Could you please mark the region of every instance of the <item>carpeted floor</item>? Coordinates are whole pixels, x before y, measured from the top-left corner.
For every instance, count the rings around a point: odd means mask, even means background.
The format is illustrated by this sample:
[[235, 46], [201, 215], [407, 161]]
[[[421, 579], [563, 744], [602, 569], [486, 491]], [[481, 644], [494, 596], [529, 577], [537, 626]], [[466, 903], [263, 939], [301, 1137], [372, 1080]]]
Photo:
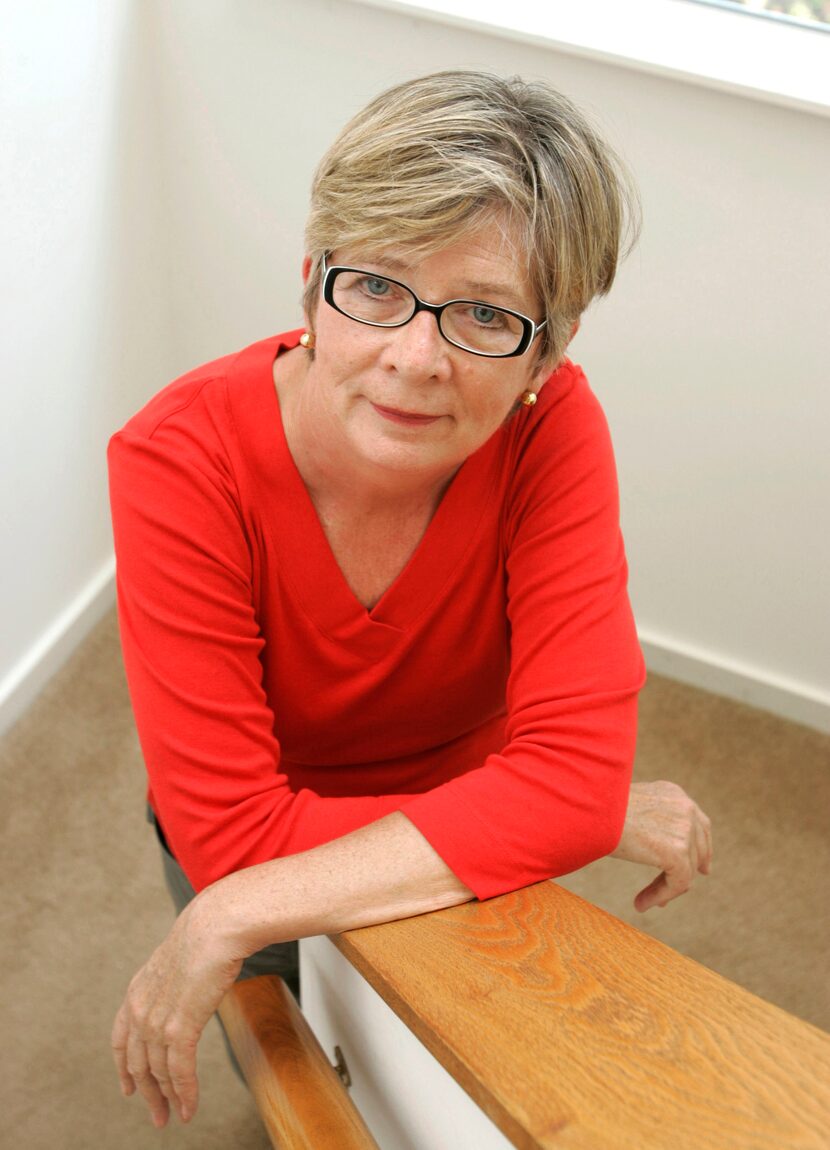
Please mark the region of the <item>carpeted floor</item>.
[[[4, 891], [0, 908], [0, 1005], [3, 1041], [0, 1141], [3, 1150], [138, 1150], [169, 1147], [211, 1150], [264, 1150], [269, 1144], [246, 1092], [230, 1071], [215, 1021], [200, 1046], [201, 1109], [193, 1125], [155, 1132], [137, 1100], [121, 1100], [108, 1049], [110, 1023], [132, 973], [166, 931], [171, 918], [154, 839], [144, 819], [143, 770], [121, 666], [115, 617], [108, 615], [15, 728], [0, 743], [0, 823], [2, 827]], [[643, 693], [636, 777], [671, 778], [687, 788], [713, 818], [716, 850], [714, 874], [669, 908], [639, 916], [629, 907], [636, 891], [652, 876], [631, 865], [605, 859], [562, 883], [797, 1016], [830, 1030], [830, 983], [827, 973], [830, 938], [830, 840], [830, 737], [654, 675]]]

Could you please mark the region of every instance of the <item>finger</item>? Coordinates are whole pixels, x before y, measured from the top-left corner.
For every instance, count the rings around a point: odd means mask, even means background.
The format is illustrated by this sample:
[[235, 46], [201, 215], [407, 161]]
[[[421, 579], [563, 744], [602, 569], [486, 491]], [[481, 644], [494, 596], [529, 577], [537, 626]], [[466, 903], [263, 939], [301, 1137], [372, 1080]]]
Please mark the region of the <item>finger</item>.
[[688, 853], [682, 853], [674, 865], [666, 868], [664, 872], [665, 882], [664, 905], [688, 891], [692, 884], [697, 868], [698, 857], [694, 840], [689, 846]]
[[129, 1072], [149, 1109], [152, 1121], [157, 1128], [162, 1128], [168, 1121], [170, 1108], [150, 1068], [145, 1043], [136, 1036], [131, 1034], [127, 1046], [127, 1063]]
[[703, 823], [707, 847], [707, 869], [705, 873], [709, 874], [711, 870], [711, 866], [713, 854], [713, 847], [712, 826], [711, 821], [704, 813], [703, 818]]
[[665, 873], [662, 873], [638, 893], [634, 900], [634, 906], [637, 911], [642, 913], [655, 906], [665, 906], [667, 886]]
[[126, 1054], [128, 1028], [126, 1018], [125, 1006], [123, 1003], [116, 1016], [113, 1026], [111, 1037], [111, 1044], [113, 1056], [121, 1087], [122, 1093], [125, 1097], [131, 1096], [136, 1090], [135, 1082], [128, 1070]]
[[172, 1044], [168, 1050], [168, 1068], [172, 1082], [180, 1103], [179, 1116], [183, 1122], [189, 1121], [196, 1112], [199, 1102], [199, 1089], [196, 1068], [196, 1055], [197, 1045], [196, 1041], [180, 1041]]
[[149, 1069], [161, 1093], [181, 1118], [181, 1104], [174, 1084], [171, 1078], [168, 1062], [168, 1048], [160, 1043], [153, 1043], [147, 1042], [147, 1053]]
[[711, 860], [711, 837], [704, 822], [705, 816], [703, 816], [696, 824], [695, 830], [698, 856], [698, 863], [697, 868], [699, 872], [705, 875], [710, 874]]
[[688, 858], [684, 858], [676, 865], [665, 870], [646, 887], [638, 893], [634, 900], [635, 909], [642, 912], [655, 906], [663, 908], [671, 901], [683, 894], [690, 888], [694, 871], [691, 866]]

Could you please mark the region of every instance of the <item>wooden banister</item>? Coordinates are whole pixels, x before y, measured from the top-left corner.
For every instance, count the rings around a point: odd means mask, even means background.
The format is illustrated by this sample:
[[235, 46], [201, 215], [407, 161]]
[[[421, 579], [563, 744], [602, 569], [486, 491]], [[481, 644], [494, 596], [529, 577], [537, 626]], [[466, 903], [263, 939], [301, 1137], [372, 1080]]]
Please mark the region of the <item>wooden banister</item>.
[[830, 1036], [782, 1011], [549, 881], [504, 896], [331, 937], [332, 941], [516, 1147], [527, 1150], [825, 1150], [830, 1146]]
[[273, 1145], [281, 1150], [380, 1150], [329, 1062], [284, 982], [278, 976], [264, 976], [236, 983], [223, 1000], [219, 1013]]
[[[331, 941], [519, 1150], [827, 1150], [830, 1145], [830, 1036], [789, 1015], [549, 881], [499, 898], [334, 936]], [[280, 1018], [286, 1006], [258, 993], [259, 979], [238, 985], [226, 1001], [245, 1021], [241, 1027], [223, 1006], [222, 1013], [269, 1129], [281, 1129], [285, 1109], [306, 1105], [318, 1114], [332, 1104], [310, 1096], [304, 1069], [290, 1069], [296, 1039]], [[372, 1144], [336, 1140], [280, 1141], [280, 1147], [344, 1148]], [[335, 1079], [333, 1098], [344, 1093], [320, 1050], [321, 1076]], [[259, 1052], [251, 1060], [241, 1030], [254, 1031]], [[287, 1107], [282, 1097], [293, 1091], [301, 1096]]]

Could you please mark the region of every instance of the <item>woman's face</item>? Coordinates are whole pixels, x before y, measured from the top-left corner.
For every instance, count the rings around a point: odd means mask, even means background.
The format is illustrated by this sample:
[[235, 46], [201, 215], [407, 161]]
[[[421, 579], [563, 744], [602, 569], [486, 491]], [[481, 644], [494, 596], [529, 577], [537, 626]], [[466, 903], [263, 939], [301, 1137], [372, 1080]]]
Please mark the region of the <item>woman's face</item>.
[[[305, 398], [314, 408], [317, 433], [344, 459], [423, 476], [426, 481], [449, 476], [500, 427], [525, 390], [539, 391], [551, 367], [538, 367], [535, 342], [524, 355], [513, 358], [485, 358], [457, 348], [443, 339], [434, 316], [421, 311], [405, 326], [387, 329], [364, 325], [341, 314], [320, 299], [314, 318], [316, 349], [304, 384]], [[491, 227], [485, 227], [430, 256], [413, 261], [402, 248], [372, 258], [353, 247], [332, 252], [328, 263], [352, 266], [406, 283], [422, 301], [438, 304], [461, 297], [516, 310], [539, 322], [542, 313], [511, 244], [496, 220]]]

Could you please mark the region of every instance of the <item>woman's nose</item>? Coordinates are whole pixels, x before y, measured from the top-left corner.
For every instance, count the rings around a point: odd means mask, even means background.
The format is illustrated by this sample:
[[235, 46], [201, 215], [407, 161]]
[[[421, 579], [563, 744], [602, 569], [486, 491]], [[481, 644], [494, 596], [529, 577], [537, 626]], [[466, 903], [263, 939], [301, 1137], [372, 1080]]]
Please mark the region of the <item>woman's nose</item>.
[[400, 371], [414, 375], [443, 377], [450, 368], [451, 345], [446, 341], [440, 331], [436, 317], [427, 311], [418, 312], [407, 324], [393, 330], [389, 346], [389, 352], [393, 365]]

